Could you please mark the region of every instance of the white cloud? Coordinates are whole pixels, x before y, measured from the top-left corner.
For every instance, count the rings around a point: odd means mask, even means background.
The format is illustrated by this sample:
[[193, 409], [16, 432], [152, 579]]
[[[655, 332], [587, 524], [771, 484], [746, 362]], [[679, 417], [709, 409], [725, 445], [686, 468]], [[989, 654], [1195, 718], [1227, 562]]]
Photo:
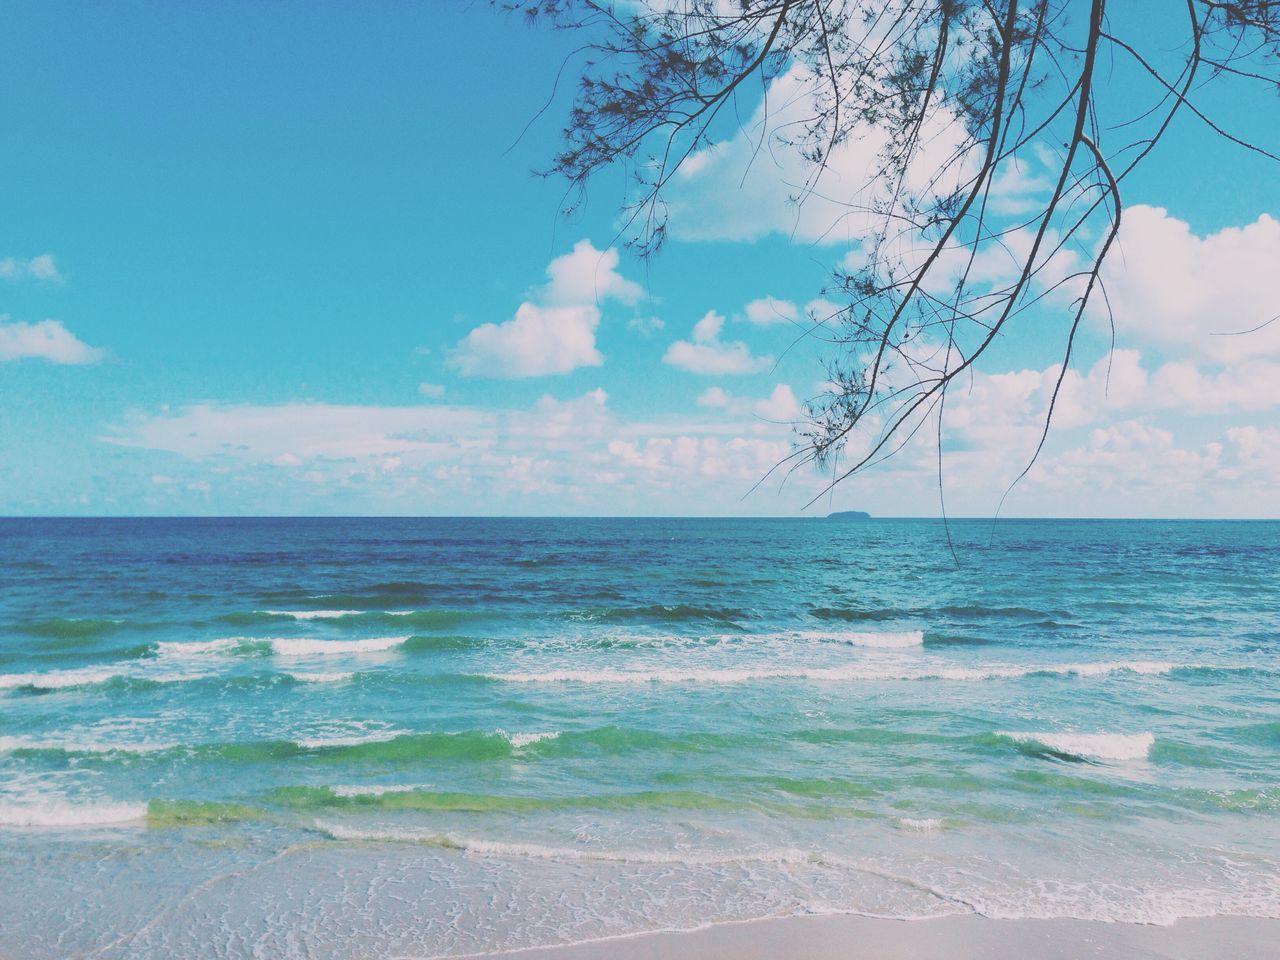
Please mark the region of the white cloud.
[[1178, 446], [1172, 432], [1142, 420], [1128, 420], [1092, 430], [1085, 445], [1071, 449], [1038, 466], [1033, 481], [1054, 486], [1070, 485], [1087, 488], [1096, 495], [1101, 491], [1117, 489], [1130, 496], [1136, 488], [1178, 488], [1193, 490], [1208, 482], [1222, 464], [1223, 444], [1213, 441], [1197, 449], [1188, 449]]
[[822, 297], [809, 300], [802, 309], [808, 325], [837, 325], [844, 311], [848, 305], [842, 305]]
[[0, 279], [14, 280], [28, 278], [49, 282], [60, 282], [63, 278], [58, 270], [52, 254], [46, 253], [30, 258], [6, 257], [0, 260]]
[[745, 319], [751, 323], [763, 325], [779, 323], [794, 322], [798, 317], [798, 311], [795, 303], [787, 300], [778, 299], [769, 296], [748, 302], [744, 309]]
[[[177, 455], [147, 460], [141, 476], [156, 496], [177, 497], [194, 482], [212, 485], [211, 495], [253, 504], [254, 491], [277, 491], [278, 503], [296, 504], [299, 496], [320, 510], [336, 495], [341, 503], [384, 504], [387, 511], [463, 511], [615, 513], [623, 501], [635, 512], [790, 512], [821, 488], [822, 477], [805, 469], [787, 479], [788, 498], [736, 500], [792, 450], [791, 420], [800, 405], [788, 384], [775, 384], [766, 396], [736, 396], [718, 386], [703, 391], [689, 414], [635, 418], [615, 413], [603, 388], [563, 400], [548, 395], [520, 408], [476, 408], [445, 403], [382, 407], [303, 403], [262, 406], [201, 404], [150, 415], [135, 415], [109, 431], [109, 443]], [[1005, 507], [1008, 514], [1141, 515], [1263, 513], [1280, 508], [1274, 481], [1280, 473], [1280, 431], [1267, 424], [1162, 417], [1155, 380], [1177, 371], [1145, 368], [1137, 351], [1121, 350], [1084, 371], [1069, 371], [1060, 400], [1058, 426], [1040, 460]], [[949, 505], [958, 513], [988, 513], [1033, 451], [1057, 367], [975, 376], [971, 391], [954, 390], [947, 409], [945, 471]], [[848, 507], [909, 514], [935, 510], [937, 465], [931, 430], [925, 429], [899, 455], [863, 476]]]
[[1275, 494], [1275, 478], [1280, 475], [1280, 429], [1270, 427], [1260, 428], [1256, 424], [1229, 428], [1226, 433], [1228, 446], [1232, 455], [1232, 461], [1222, 478], [1230, 483], [1255, 480]]
[[747, 345], [741, 342], [721, 343], [717, 341], [706, 343], [690, 343], [686, 341], [677, 341], [671, 344], [663, 358], [664, 362], [696, 374], [707, 375], [739, 375], [760, 372], [772, 365], [772, 357], [753, 357]]
[[733, 394], [718, 386], [707, 388], [696, 399], [697, 406], [720, 411], [723, 416], [742, 419], [747, 418], [789, 425], [800, 419], [803, 413], [803, 408], [789, 385], [780, 383], [775, 385], [767, 396], [757, 399]]
[[696, 403], [700, 406], [714, 408], [723, 408], [729, 405], [731, 398], [727, 392], [718, 386], [714, 386], [706, 389], [697, 397]]
[[614, 250], [601, 252], [585, 240], [578, 242], [570, 253], [557, 258], [547, 267], [548, 282], [531, 293], [531, 299], [520, 305], [513, 319], [499, 324], [487, 323], [473, 329], [453, 350], [452, 363], [464, 377], [517, 378], [567, 373], [582, 366], [600, 366], [605, 359], [596, 348], [595, 334], [601, 318], [599, 303], [609, 298], [632, 304], [643, 294], [640, 288], [617, 273], [618, 255]]
[[[1280, 363], [1264, 360], [1246, 362], [1207, 372], [1187, 361], [1173, 361], [1147, 369], [1138, 350], [1116, 349], [1093, 364], [1086, 372], [1069, 369], [1063, 379], [1054, 410], [1053, 430], [1062, 431], [1104, 424], [1116, 414], [1150, 416], [1173, 411], [1182, 418], [1237, 412], [1257, 412], [1280, 408]], [[1056, 364], [1042, 370], [1027, 369], [996, 374], [978, 374], [962, 389], [954, 389], [949, 395], [945, 418], [946, 435], [964, 449], [988, 451], [984, 456], [1027, 457], [1039, 440], [1061, 366]]]
[[758, 417], [775, 422], [792, 422], [798, 420], [803, 412], [800, 404], [790, 387], [785, 384], [777, 384], [769, 396], [753, 404], [753, 411]]
[[119, 445], [164, 450], [195, 460], [222, 457], [254, 463], [272, 463], [279, 466], [298, 466], [319, 460], [350, 461], [404, 454], [449, 456], [470, 435], [480, 436], [495, 433], [497, 415], [467, 408], [433, 405], [381, 407], [311, 403], [291, 403], [271, 406], [196, 404], [174, 413], [139, 417], [103, 438]]
[[753, 357], [748, 346], [741, 341], [723, 342], [718, 338], [726, 319], [714, 311], [710, 311], [694, 325], [692, 341], [674, 341], [663, 356], [663, 362], [697, 374], [708, 375], [740, 375], [754, 373], [767, 369], [773, 364], [773, 357]]
[[791, 451], [787, 440], [737, 437], [727, 440], [716, 437], [698, 437], [678, 435], [650, 437], [644, 440], [613, 440], [608, 445], [608, 453], [631, 472], [645, 477], [648, 481], [670, 486], [692, 477], [735, 480], [747, 485], [761, 478]]
[[65, 328], [61, 322], [49, 319], [34, 323], [8, 322], [8, 315], [0, 315], [0, 362], [32, 358], [41, 359], [60, 364], [88, 364], [103, 360], [104, 353], [101, 349], [90, 347]]
[[[136, 414], [101, 438], [119, 446], [166, 452], [185, 459], [162, 466], [165, 492], [181, 489], [190, 479], [211, 483], [215, 489], [293, 489], [300, 480], [309, 486], [305, 497], [323, 496], [325, 492], [375, 490], [392, 502], [398, 497], [416, 497], [426, 505], [461, 496], [471, 505], [516, 502], [527, 511], [543, 501], [519, 498], [555, 496], [561, 513], [574, 502], [595, 504], [592, 512], [616, 511], [618, 503], [657, 505], [657, 512], [671, 512], [670, 491], [681, 490], [680, 511], [734, 512], [721, 481], [730, 480], [732, 497], [742, 495], [790, 450], [790, 430], [744, 415], [735, 419], [719, 409], [710, 417], [621, 418], [609, 408], [607, 392], [599, 388], [565, 401], [546, 395], [527, 408], [484, 409], [443, 404], [392, 407], [297, 403], [268, 406], [200, 404], [152, 415]], [[814, 486], [819, 480], [809, 476], [796, 484]]]
[[[866, 187], [877, 181], [878, 155], [888, 141], [884, 130], [864, 126], [832, 151], [817, 186], [798, 205], [793, 198], [802, 195], [815, 169], [781, 139], [802, 129], [817, 113], [814, 78], [798, 65], [772, 81], [760, 105], [735, 136], [691, 155], [667, 187], [671, 236], [684, 240], [723, 240], [752, 241], [775, 231], [805, 242], [841, 242], [864, 234], [875, 219], [868, 210], [874, 199]], [[922, 151], [906, 177], [911, 191], [924, 191], [958, 149], [964, 132], [948, 113], [935, 111], [921, 130]]]
[[[1063, 380], [1047, 445], [1008, 503], [1014, 513], [1097, 515], [1234, 515], [1279, 509], [1274, 480], [1280, 472], [1280, 433], [1245, 424], [1226, 428], [1219, 415], [1234, 411], [1255, 411], [1280, 406], [1280, 365], [1262, 361], [1206, 372], [1182, 360], [1147, 368], [1137, 350], [1117, 349], [1084, 371], [1069, 370]], [[978, 374], [949, 394], [944, 421], [944, 470], [949, 500], [979, 514], [993, 510], [1000, 495], [1026, 467], [1040, 440], [1049, 401], [1061, 367]], [[937, 463], [931, 423], [904, 451], [863, 482], [896, 481], [899, 494], [928, 480], [936, 484]]]
[[423, 382], [419, 384], [418, 392], [422, 396], [431, 399], [440, 399], [445, 395], [446, 389], [444, 385], [427, 382]]
[[[1193, 233], [1188, 224], [1169, 216], [1164, 209], [1140, 205], [1127, 209], [1116, 249], [1108, 258], [1102, 271], [1108, 300], [1113, 310], [1119, 337], [1162, 347], [1165, 351], [1232, 363], [1251, 358], [1280, 356], [1280, 320], [1248, 335], [1222, 336], [1262, 325], [1280, 313], [1280, 222], [1265, 214], [1243, 228], [1228, 228], [1200, 237]], [[1101, 300], [1094, 314], [1102, 316]]]
[[[1035, 243], [1036, 231], [1021, 227], [1002, 233], [999, 243], [983, 243], [975, 254], [972, 248], [950, 242], [935, 259], [921, 286], [926, 292], [936, 295], [952, 292], [960, 279], [964, 278], [971, 298], [976, 291], [1009, 285], [1020, 275]], [[1069, 281], [1063, 284], [1082, 267], [1080, 252], [1073, 243], [1063, 244], [1060, 231], [1048, 229], [1038, 249], [1032, 283], [1037, 290], [1054, 289], [1054, 303], [1061, 302], [1084, 292]], [[910, 233], [901, 233], [888, 240], [879, 251], [882, 261], [891, 264], [901, 276], [911, 276], [922, 267], [934, 249], [934, 244]], [[839, 269], [853, 274], [866, 266], [869, 254], [868, 247], [856, 243], [839, 262]]]
[[572, 251], [553, 260], [547, 268], [548, 283], [532, 295], [547, 305], [569, 305], [598, 304], [612, 298], [627, 304], [635, 304], [643, 295], [643, 288], [618, 274], [619, 254], [614, 248], [601, 252], [585, 239], [577, 242]]
[[638, 317], [628, 320], [627, 325], [628, 329], [635, 330], [643, 335], [648, 336], [665, 328], [665, 324], [663, 320], [655, 316]]
[[600, 366], [604, 359], [595, 346], [595, 332], [601, 315], [595, 306], [545, 307], [526, 302], [519, 307], [513, 320], [500, 324], [484, 324], [471, 331], [458, 346], [453, 359], [460, 374], [471, 377], [514, 378], [566, 373], [583, 366]]
[[1240, 363], [1229, 365], [1216, 372], [1206, 373], [1189, 361], [1173, 361], [1160, 367], [1150, 375], [1150, 394], [1144, 399], [1153, 408], [1179, 409], [1190, 413], [1219, 413], [1231, 410], [1262, 411], [1280, 407], [1280, 362], [1268, 360], [1247, 360]]
[[[1027, 158], [1012, 156], [1002, 163], [992, 183], [989, 206], [994, 212], [1011, 216], [1029, 213], [1039, 209], [1044, 200], [1044, 195], [1052, 189], [1053, 183], [1043, 172], [1036, 172]], [[1052, 160], [1046, 165], [1052, 165]]]
[[714, 311], [710, 311], [694, 324], [692, 335], [695, 343], [708, 343], [716, 340], [724, 326], [725, 318]]

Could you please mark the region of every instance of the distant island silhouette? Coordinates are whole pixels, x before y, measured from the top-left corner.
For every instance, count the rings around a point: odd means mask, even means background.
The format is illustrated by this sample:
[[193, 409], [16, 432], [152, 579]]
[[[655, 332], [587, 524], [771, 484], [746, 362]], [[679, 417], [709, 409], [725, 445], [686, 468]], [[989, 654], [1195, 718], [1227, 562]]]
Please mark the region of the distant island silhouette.
[[840, 511], [828, 514], [826, 519], [847, 520], [861, 520], [870, 519], [870, 514], [862, 511]]

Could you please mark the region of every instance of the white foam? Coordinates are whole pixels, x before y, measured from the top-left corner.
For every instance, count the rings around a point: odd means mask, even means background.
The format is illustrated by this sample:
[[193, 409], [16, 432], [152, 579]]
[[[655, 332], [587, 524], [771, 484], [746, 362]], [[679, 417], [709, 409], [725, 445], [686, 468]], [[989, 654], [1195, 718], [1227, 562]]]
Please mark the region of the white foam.
[[249, 637], [227, 637], [204, 641], [165, 641], [156, 643], [156, 652], [157, 656], [173, 659], [187, 659], [234, 652], [254, 643], [261, 642]]
[[354, 672], [315, 672], [291, 671], [287, 674], [296, 681], [316, 683], [335, 683], [348, 681], [354, 676]]
[[938, 818], [908, 818], [904, 817], [897, 820], [898, 825], [901, 829], [912, 832], [937, 832], [943, 829], [944, 821]]
[[320, 749], [336, 747], [353, 746], [369, 743], [382, 742], [392, 740], [408, 732], [394, 729], [387, 729], [349, 735], [323, 736], [308, 738], [299, 738], [294, 741], [298, 746], [307, 749]]
[[69, 753], [92, 754], [119, 753], [133, 753], [138, 754], [165, 751], [175, 749], [180, 745], [173, 743], [128, 743], [70, 740], [41, 740], [32, 738], [8, 736], [0, 736], [0, 754], [21, 750], [59, 750]]
[[107, 682], [120, 672], [106, 668], [77, 668], [40, 673], [4, 674], [0, 676], [0, 689], [23, 687], [31, 687], [51, 690]]
[[516, 749], [535, 743], [555, 739], [561, 734], [557, 731], [539, 732], [509, 733], [499, 729], [497, 733], [504, 738]]
[[1135, 760], [1146, 759], [1156, 739], [1151, 733], [1127, 734], [1100, 733], [1090, 734], [1070, 733], [997, 731], [997, 735], [1020, 743], [1037, 744], [1061, 753], [1088, 759], [1113, 760]]
[[362, 615], [365, 611], [358, 610], [320, 610], [298, 611], [266, 610], [260, 612], [267, 615], [283, 617], [290, 617], [297, 620], [332, 619]]
[[121, 825], [143, 820], [147, 813], [147, 804], [111, 803], [73, 803], [46, 800], [39, 803], [22, 804], [0, 803], [0, 825], [22, 827], [46, 827], [67, 828]]
[[599, 646], [624, 645], [634, 647], [690, 647], [701, 648], [710, 645], [767, 645], [800, 641], [814, 643], [838, 643], [861, 647], [892, 649], [919, 647], [924, 643], [924, 631], [880, 631], [790, 630], [760, 633], [728, 633], [683, 635], [670, 633], [640, 633], [621, 631], [559, 637], [539, 643], [535, 641], [526, 641], [529, 645], [544, 646], [574, 645]]
[[1060, 918], [1159, 925], [1171, 925], [1185, 918], [1238, 916], [1280, 919], [1280, 881], [1274, 872], [1250, 876], [1232, 871], [1225, 875], [1186, 878], [1175, 884], [1166, 879], [1138, 883], [1117, 878], [1097, 881], [1043, 880], [1033, 885], [1024, 884], [1006, 889], [968, 891], [965, 898], [977, 914], [994, 919]]
[[1120, 671], [1125, 671], [1147, 675], [1157, 675], [1167, 673], [1180, 668], [1177, 664], [1155, 661], [1119, 661], [1115, 662], [1087, 663], [1064, 665], [1060, 667], [1051, 668], [1051, 672], [1071, 673], [1080, 676], [1098, 676]]
[[517, 683], [686, 683], [729, 684], [771, 680], [808, 680], [841, 682], [864, 681], [922, 680], [976, 681], [995, 679], [1011, 679], [1040, 674], [1099, 676], [1120, 672], [1162, 674], [1177, 668], [1171, 663], [1117, 661], [1085, 664], [1004, 665], [998, 664], [968, 668], [939, 665], [856, 664], [827, 668], [814, 668], [782, 666], [753, 668], [669, 668], [649, 670], [624, 670], [609, 668], [593, 670], [566, 670], [485, 674], [488, 679]]
[[204, 678], [205, 673], [149, 673], [133, 670], [121, 670], [108, 667], [93, 668], [77, 668], [40, 673], [6, 674], [0, 675], [0, 690], [27, 687], [44, 690], [56, 690], [102, 684], [117, 678], [143, 680], [157, 683], [180, 682]]
[[939, 675], [943, 679], [1010, 679], [1033, 675], [1051, 675], [1089, 677], [1105, 676], [1115, 673], [1133, 673], [1143, 675], [1161, 675], [1179, 669], [1179, 665], [1168, 662], [1146, 661], [1106, 661], [1100, 662], [1018, 666], [993, 666], [971, 670], [959, 670]]
[[279, 656], [292, 657], [335, 655], [356, 655], [383, 652], [394, 649], [407, 641], [410, 637], [405, 636], [369, 638], [357, 640], [327, 640], [307, 638], [275, 638], [267, 641], [271, 646], [273, 653]]
[[373, 797], [397, 793], [407, 793], [430, 788], [431, 784], [391, 784], [387, 785], [341, 785], [330, 787], [330, 791], [336, 796], [352, 798], [366, 796]]
[[313, 827], [334, 839], [371, 842], [420, 843], [469, 852], [487, 857], [568, 861], [695, 865], [710, 865], [756, 863], [794, 864], [823, 862], [826, 858], [821, 855], [794, 848], [778, 848], [755, 851], [709, 851], [616, 850], [588, 847], [559, 847], [530, 843], [490, 840], [423, 831], [361, 828], [338, 823], [316, 820]]
[[[923, 646], [924, 632], [920, 630], [910, 631], [879, 631], [788, 630], [779, 632], [751, 634], [721, 634], [708, 638], [721, 643], [776, 643], [780, 641], [798, 641], [828, 643], [840, 643], [853, 646], [888, 649], [897, 649]], [[655, 638], [669, 643], [703, 645], [703, 639], [667, 635]]]
[[842, 643], [855, 646], [892, 649], [918, 647], [924, 643], [924, 631], [871, 632], [797, 631], [791, 634], [781, 634], [777, 636], [789, 636], [812, 641], [826, 641]]

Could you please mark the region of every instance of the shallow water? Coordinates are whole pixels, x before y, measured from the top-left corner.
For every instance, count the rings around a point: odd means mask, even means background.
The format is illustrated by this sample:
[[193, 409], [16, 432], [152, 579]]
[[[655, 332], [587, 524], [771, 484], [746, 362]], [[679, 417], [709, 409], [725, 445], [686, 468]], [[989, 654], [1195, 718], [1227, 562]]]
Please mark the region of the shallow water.
[[905, 918], [960, 913], [1170, 922], [1181, 916], [1280, 916], [1280, 523], [1015, 521], [954, 523], [958, 568], [937, 522], [777, 520], [0, 520], [0, 954], [35, 957], [452, 955], [777, 914], [839, 911]]

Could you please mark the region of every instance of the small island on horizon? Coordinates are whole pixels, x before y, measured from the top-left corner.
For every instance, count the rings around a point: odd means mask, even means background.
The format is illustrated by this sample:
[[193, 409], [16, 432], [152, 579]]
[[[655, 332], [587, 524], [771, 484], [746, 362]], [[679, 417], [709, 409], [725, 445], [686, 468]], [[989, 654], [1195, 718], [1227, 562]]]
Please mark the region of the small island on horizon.
[[848, 511], [839, 511], [828, 514], [826, 519], [843, 520], [865, 520], [871, 518], [869, 513], [862, 511], [850, 510]]

